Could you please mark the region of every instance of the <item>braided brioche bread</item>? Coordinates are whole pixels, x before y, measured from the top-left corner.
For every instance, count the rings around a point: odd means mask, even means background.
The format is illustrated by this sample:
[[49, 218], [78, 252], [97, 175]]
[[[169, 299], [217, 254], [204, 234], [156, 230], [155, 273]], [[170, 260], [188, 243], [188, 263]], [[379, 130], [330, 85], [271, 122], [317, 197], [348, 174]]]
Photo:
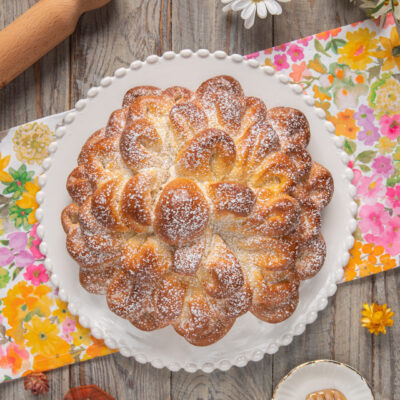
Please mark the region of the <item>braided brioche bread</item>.
[[312, 160], [306, 148], [310, 139], [310, 128], [305, 116], [299, 110], [283, 107], [268, 110], [260, 99], [245, 96], [240, 84], [230, 76], [218, 76], [206, 81], [194, 92], [182, 87], [172, 87], [164, 91], [152, 86], [134, 87], [125, 94], [121, 109], [112, 112], [106, 127], [97, 131], [86, 141], [78, 158], [78, 165], [69, 176], [66, 187], [73, 201], [62, 212], [62, 224], [67, 235], [66, 244], [68, 251], [80, 266], [80, 283], [88, 292], [105, 295], [110, 309], [139, 329], [149, 331], [170, 325], [191, 344], [203, 346], [216, 342], [228, 332], [237, 317], [249, 311], [262, 320], [271, 323], [281, 322], [293, 313], [298, 303], [300, 281], [314, 276], [323, 265], [327, 247], [320, 232], [322, 208], [328, 204], [333, 193], [333, 179], [328, 170]]

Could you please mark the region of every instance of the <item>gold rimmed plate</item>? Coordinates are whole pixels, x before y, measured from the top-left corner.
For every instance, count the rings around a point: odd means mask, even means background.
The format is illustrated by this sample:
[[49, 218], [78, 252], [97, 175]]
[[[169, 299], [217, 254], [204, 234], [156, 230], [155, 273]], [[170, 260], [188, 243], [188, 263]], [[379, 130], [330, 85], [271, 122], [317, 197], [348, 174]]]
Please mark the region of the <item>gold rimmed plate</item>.
[[316, 360], [307, 362], [296, 367], [289, 372], [279, 383], [274, 392], [272, 400], [305, 400], [308, 394], [326, 389], [336, 389], [343, 393], [347, 400], [374, 400], [374, 396], [371, 388], [365, 378], [359, 372], [349, 365], [333, 360]]

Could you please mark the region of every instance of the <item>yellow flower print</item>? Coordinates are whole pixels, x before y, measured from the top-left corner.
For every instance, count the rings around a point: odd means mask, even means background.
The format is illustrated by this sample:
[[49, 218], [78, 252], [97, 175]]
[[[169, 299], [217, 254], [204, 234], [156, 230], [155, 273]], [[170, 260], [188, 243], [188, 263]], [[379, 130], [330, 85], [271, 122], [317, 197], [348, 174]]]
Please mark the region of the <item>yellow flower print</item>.
[[68, 353], [70, 345], [58, 336], [60, 332], [58, 327], [56, 324], [52, 324], [48, 319], [43, 319], [35, 315], [32, 319], [30, 324], [25, 324], [26, 332], [24, 335], [26, 342], [26, 346], [31, 348], [31, 352], [49, 356], [54, 356], [57, 354], [63, 354]]
[[264, 64], [265, 66], [269, 66], [274, 67], [274, 65], [272, 61], [270, 59], [266, 58]]
[[29, 321], [33, 315], [39, 315], [47, 318], [50, 314], [50, 309], [53, 304], [53, 300], [47, 296], [50, 291], [51, 293], [51, 288], [45, 285], [40, 285], [36, 287], [28, 285], [26, 281], [20, 281], [7, 292], [7, 296], [3, 300], [3, 308], [2, 312], [4, 317], [8, 319], [8, 324], [12, 327], [7, 330], [7, 335], [12, 337], [16, 343], [23, 343], [24, 338], [23, 336], [24, 330], [23, 325], [24, 321]]
[[400, 57], [393, 56], [392, 49], [395, 47], [400, 45], [400, 42], [396, 27], [393, 27], [391, 31], [390, 38], [382, 36], [379, 40], [384, 50], [375, 52], [375, 56], [384, 60], [382, 68], [383, 72], [384, 71], [392, 70], [396, 65], [400, 70]]
[[32, 225], [37, 222], [35, 214], [36, 209], [38, 208], [38, 204], [36, 200], [36, 195], [40, 188], [38, 184], [38, 178], [37, 176], [33, 182], [26, 182], [25, 186], [26, 191], [22, 195], [20, 199], [16, 201], [17, 206], [23, 209], [33, 209], [28, 216], [28, 223]]
[[0, 154], [0, 181], [5, 182], [11, 182], [14, 180], [13, 179], [9, 173], [3, 170], [8, 166], [8, 165], [10, 161], [10, 155], [8, 155], [3, 158], [2, 157], [1, 152]]
[[12, 140], [14, 144], [13, 148], [19, 161], [26, 162], [31, 165], [35, 163], [41, 165], [42, 161], [49, 155], [48, 148], [49, 144], [53, 141], [54, 137], [53, 133], [48, 126], [42, 123], [33, 122], [33, 123], [22, 125], [16, 131]]
[[88, 346], [92, 343], [90, 329], [89, 329], [82, 327], [78, 322], [76, 325], [76, 331], [71, 334], [73, 338], [73, 343], [75, 346], [79, 346], [83, 345]]
[[0, 217], [0, 235], [3, 235], [4, 234], [3, 221]]
[[385, 136], [381, 136], [379, 139], [378, 143], [376, 146], [381, 154], [392, 153], [394, 149], [396, 146], [396, 142], [395, 142], [391, 140], [387, 137]]
[[352, 69], [359, 70], [365, 70], [368, 64], [373, 61], [374, 52], [378, 44], [378, 40], [375, 39], [376, 33], [366, 28], [361, 28], [354, 32], [347, 32], [346, 37], [348, 41], [345, 46], [338, 49], [338, 53], [341, 55], [337, 62], [349, 65]]
[[350, 252], [351, 256], [348, 264], [344, 270], [344, 281], [350, 281], [358, 277], [364, 277], [394, 268], [396, 265], [396, 260], [392, 258], [389, 254], [384, 254], [384, 246], [376, 246], [371, 243], [362, 244], [360, 241], [356, 240], [353, 248]]
[[101, 340], [97, 339], [92, 336], [91, 335], [91, 339], [93, 343], [88, 347], [85, 354], [82, 358], [82, 361], [97, 357], [106, 355], [111, 354], [117, 351], [118, 350], [114, 350], [110, 349], [106, 346], [105, 345], [103, 340]]
[[332, 99], [330, 98], [332, 97], [328, 94], [322, 91], [321, 91], [319, 87], [315, 85], [313, 88], [314, 94], [314, 98], [315, 98], [321, 101], [328, 100]]
[[355, 123], [354, 114], [354, 110], [347, 109], [343, 111], [338, 113], [337, 116], [331, 116], [327, 118], [335, 125], [335, 131], [336, 135], [340, 136], [344, 136], [352, 140], [356, 139], [357, 133], [360, 129]]
[[59, 322], [62, 323], [68, 317], [72, 319], [73, 318], [71, 314], [70, 314], [68, 310], [67, 303], [62, 301], [61, 299], [57, 298], [56, 301], [56, 303], [58, 307], [57, 309], [53, 311], [52, 315], [58, 317]]
[[74, 359], [69, 352], [66, 352], [61, 354], [46, 355], [40, 354], [34, 356], [33, 363], [33, 369], [36, 371], [44, 371], [61, 367], [70, 364], [74, 363]]
[[384, 83], [379, 86], [375, 89], [373, 88], [372, 92], [373, 96], [369, 98], [371, 107], [375, 109], [375, 113], [378, 118], [385, 114], [391, 116], [391, 115], [399, 113], [400, 107], [400, 83], [394, 78], [390, 77], [384, 81]]

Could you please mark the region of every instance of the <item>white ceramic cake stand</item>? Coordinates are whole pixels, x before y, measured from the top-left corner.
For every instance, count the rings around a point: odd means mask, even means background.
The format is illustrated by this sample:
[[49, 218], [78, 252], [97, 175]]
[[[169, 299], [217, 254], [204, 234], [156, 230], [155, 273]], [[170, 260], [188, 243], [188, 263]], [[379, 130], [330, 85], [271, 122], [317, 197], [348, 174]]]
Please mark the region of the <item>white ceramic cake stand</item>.
[[[271, 67], [261, 67], [256, 60], [246, 60], [238, 55], [227, 56], [224, 52], [219, 51], [212, 54], [207, 50], [200, 50], [195, 53], [185, 49], [178, 54], [169, 51], [161, 57], [153, 55], [147, 58], [145, 62], [134, 61], [129, 68], [118, 69], [113, 77], [101, 79], [100, 86], [89, 89], [86, 99], [77, 101], [75, 109], [65, 116], [63, 125], [56, 130], [57, 141], [49, 146], [51, 156], [43, 162], [44, 173], [39, 180], [42, 190], [36, 195], [40, 208], [35, 212], [39, 223], [38, 233], [43, 239], [40, 249], [47, 257], [45, 264], [51, 274], [51, 280], [59, 289], [59, 298], [68, 302], [70, 312], [78, 316], [81, 324], [90, 328], [95, 338], [103, 338], [108, 347], [118, 349], [124, 356], [133, 356], [140, 363], [150, 362], [156, 368], [166, 367], [173, 371], [183, 368], [191, 373], [199, 369], [209, 373], [215, 369], [227, 370], [232, 366], [245, 366], [249, 360], [261, 360], [265, 353], [272, 354], [278, 351], [279, 347], [291, 343], [293, 336], [303, 333], [306, 325], [315, 321], [318, 312], [327, 306], [328, 298], [336, 292], [336, 283], [343, 277], [343, 268], [349, 260], [349, 252], [354, 242], [352, 234], [356, 227], [355, 215], [357, 207], [354, 201], [355, 188], [351, 183], [353, 173], [347, 166], [348, 157], [342, 149], [343, 139], [336, 136], [334, 126], [325, 120], [325, 111], [315, 108], [313, 98], [303, 95], [301, 87], [289, 85], [287, 76], [276, 75]], [[322, 231], [327, 244], [327, 257], [323, 267], [316, 277], [302, 283], [300, 291], [300, 302], [294, 314], [287, 320], [278, 324], [269, 324], [261, 321], [249, 313], [239, 318], [227, 335], [215, 344], [205, 347], [197, 347], [188, 343], [170, 327], [152, 332], [143, 332], [135, 328], [127, 321], [113, 314], [107, 307], [105, 297], [89, 294], [80, 286], [78, 278], [78, 266], [66, 251], [65, 236], [60, 221], [60, 215], [63, 209], [71, 201], [64, 185], [69, 174], [76, 165], [76, 159], [84, 142], [94, 131], [106, 125], [110, 113], [120, 107], [124, 93], [132, 87], [140, 85], [152, 85], [164, 88], [174, 85], [181, 85], [194, 90], [205, 80], [220, 74], [231, 75], [240, 82], [247, 96], [255, 96], [265, 100], [267, 107], [288, 106], [296, 108], [304, 112], [311, 126], [311, 141], [308, 148], [314, 160], [320, 162], [331, 171], [335, 184], [335, 191], [331, 202], [323, 213]]]

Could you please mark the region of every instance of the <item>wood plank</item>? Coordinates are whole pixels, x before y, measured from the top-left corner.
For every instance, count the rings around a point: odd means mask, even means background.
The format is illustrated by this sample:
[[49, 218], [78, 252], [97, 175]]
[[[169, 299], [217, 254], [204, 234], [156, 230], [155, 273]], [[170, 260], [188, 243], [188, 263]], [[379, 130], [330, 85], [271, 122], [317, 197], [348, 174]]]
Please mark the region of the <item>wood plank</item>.
[[[26, 122], [35, 118], [36, 114], [35, 101], [36, 101], [34, 71], [32, 67], [25, 72], [4, 88], [0, 90], [0, 130], [6, 129], [18, 124]], [[0, 12], [0, 29], [6, 26], [34, 4], [34, 0], [22, 0], [17, 2], [10, 0], [4, 0], [2, 4]]]
[[69, 367], [71, 387], [94, 384], [100, 387], [115, 398], [123, 400], [152, 398], [165, 400], [170, 399], [169, 371], [165, 369], [160, 370], [154, 368], [149, 364], [142, 365], [129, 358], [124, 357], [119, 354], [116, 354], [98, 358], [82, 363], [73, 365]]
[[81, 98], [86, 96], [86, 92], [91, 86], [98, 85], [100, 80], [105, 76], [113, 74], [116, 69], [129, 66], [134, 59], [143, 59], [152, 54], [161, 54], [162, 42], [160, 35], [160, 15], [164, 16], [166, 4], [162, 10], [160, 0], [143, 1], [137, 0], [124, 1], [120, 0], [111, 2], [103, 8], [84, 14], [79, 23], [76, 31], [72, 36], [72, 91], [71, 95], [74, 102]]
[[335, 315], [334, 319], [335, 335], [334, 347], [332, 353], [332, 358], [350, 365], [359, 370], [364, 377], [372, 384], [373, 361], [372, 336], [360, 325], [361, 313], [363, 303], [372, 301], [373, 282], [373, 278], [364, 278], [354, 282], [343, 284], [339, 288], [335, 298]]
[[333, 1], [319, 0], [296, 0], [283, 5], [283, 14], [274, 18], [274, 34], [275, 44], [280, 44], [330, 29], [349, 24], [356, 21], [362, 20], [366, 17], [362, 12], [354, 3], [350, 4], [348, 0]]
[[363, 334], [371, 336], [372, 363], [372, 377], [371, 381], [375, 390], [375, 395], [377, 399], [400, 399], [400, 366], [398, 361], [400, 353], [400, 326], [399, 321], [400, 299], [400, 276], [399, 271], [390, 271], [386, 273], [377, 275], [374, 279], [373, 297], [372, 300], [379, 304], [387, 303], [395, 313], [393, 326], [387, 329], [387, 335], [372, 336], [368, 333]]

